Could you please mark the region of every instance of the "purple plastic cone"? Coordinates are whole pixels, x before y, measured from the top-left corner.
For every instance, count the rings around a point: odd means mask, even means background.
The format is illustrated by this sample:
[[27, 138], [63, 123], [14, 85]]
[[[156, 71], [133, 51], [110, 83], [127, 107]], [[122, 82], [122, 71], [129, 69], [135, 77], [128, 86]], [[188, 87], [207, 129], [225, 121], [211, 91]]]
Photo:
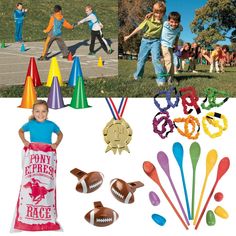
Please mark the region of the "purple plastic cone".
[[59, 77], [55, 76], [54, 75], [52, 85], [50, 89], [50, 91], [47, 102], [49, 108], [54, 109], [59, 109], [65, 107], [61, 91], [61, 89], [59, 85], [58, 78]]

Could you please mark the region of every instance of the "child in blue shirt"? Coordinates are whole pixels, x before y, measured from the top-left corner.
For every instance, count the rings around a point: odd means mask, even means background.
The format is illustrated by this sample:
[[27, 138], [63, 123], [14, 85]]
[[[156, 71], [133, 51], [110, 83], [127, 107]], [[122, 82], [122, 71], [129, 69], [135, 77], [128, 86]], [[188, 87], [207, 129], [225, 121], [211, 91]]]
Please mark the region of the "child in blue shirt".
[[18, 42], [22, 42], [22, 33], [24, 17], [25, 16], [27, 11], [28, 11], [27, 9], [23, 9], [23, 7], [22, 2], [21, 4], [20, 2], [16, 4], [16, 9], [14, 10], [14, 14], [15, 30], [15, 41]]
[[[47, 103], [43, 100], [38, 100], [34, 103], [33, 107], [32, 114], [30, 117], [28, 122], [21, 127], [19, 131], [19, 135], [22, 141], [26, 147], [28, 147], [30, 143], [25, 139], [24, 132], [30, 132], [30, 142], [34, 142], [50, 144], [53, 149], [56, 149], [60, 143], [63, 137], [63, 135], [59, 128], [54, 122], [47, 120], [48, 111], [48, 107]], [[52, 143], [52, 133], [56, 133], [57, 137], [56, 143]]]
[[177, 12], [171, 12], [168, 16], [168, 21], [164, 21], [163, 28], [161, 38], [161, 44], [162, 52], [164, 59], [164, 61], [166, 72], [169, 76], [168, 77], [168, 82], [170, 85], [173, 81], [174, 68], [173, 57], [173, 50], [177, 47], [180, 34], [183, 29], [183, 28], [180, 24], [181, 19], [181, 15]]

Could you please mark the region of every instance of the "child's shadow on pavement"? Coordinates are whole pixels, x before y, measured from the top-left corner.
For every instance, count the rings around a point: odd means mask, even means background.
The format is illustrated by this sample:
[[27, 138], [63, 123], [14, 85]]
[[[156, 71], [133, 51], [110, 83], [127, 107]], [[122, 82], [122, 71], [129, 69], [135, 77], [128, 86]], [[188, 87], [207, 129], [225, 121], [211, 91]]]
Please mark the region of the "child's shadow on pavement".
[[82, 41], [68, 47], [69, 50], [72, 54], [73, 56], [75, 54], [77, 49], [82, 46], [89, 46], [89, 42], [88, 44], [89, 40], [87, 39], [83, 41]]
[[[85, 46], [89, 46], [88, 42], [89, 40], [87, 39], [83, 41], [82, 41], [68, 47], [69, 52], [73, 53], [72, 54], [72, 57], [76, 52], [76, 50], [80, 47], [84, 45]], [[48, 57], [49, 59], [58, 55], [62, 53], [60, 52], [56, 52], [58, 53], [53, 53], [55, 54], [51, 55]]]

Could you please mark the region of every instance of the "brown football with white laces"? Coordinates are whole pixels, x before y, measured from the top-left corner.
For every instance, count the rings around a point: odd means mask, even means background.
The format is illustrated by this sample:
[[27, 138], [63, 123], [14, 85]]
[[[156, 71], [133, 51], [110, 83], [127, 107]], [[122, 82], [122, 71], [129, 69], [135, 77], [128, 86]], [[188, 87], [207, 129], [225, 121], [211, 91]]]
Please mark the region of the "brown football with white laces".
[[134, 202], [134, 193], [137, 187], [138, 188], [144, 186], [144, 185], [142, 182], [138, 181], [130, 183], [126, 183], [124, 180], [120, 179], [115, 179], [111, 181], [111, 191], [114, 197], [119, 201], [123, 203], [129, 204]]
[[76, 186], [76, 190], [79, 192], [84, 193], [89, 193], [93, 192], [99, 188], [102, 185], [103, 181], [103, 175], [101, 172], [93, 171], [95, 172], [86, 173], [76, 168], [72, 170], [70, 172], [78, 178], [78, 182]]
[[93, 209], [86, 214], [84, 218], [91, 224], [95, 226], [102, 227], [108, 226], [112, 224], [117, 220], [119, 216], [117, 212], [112, 209], [105, 207], [104, 208], [101, 202], [94, 202], [94, 209]]

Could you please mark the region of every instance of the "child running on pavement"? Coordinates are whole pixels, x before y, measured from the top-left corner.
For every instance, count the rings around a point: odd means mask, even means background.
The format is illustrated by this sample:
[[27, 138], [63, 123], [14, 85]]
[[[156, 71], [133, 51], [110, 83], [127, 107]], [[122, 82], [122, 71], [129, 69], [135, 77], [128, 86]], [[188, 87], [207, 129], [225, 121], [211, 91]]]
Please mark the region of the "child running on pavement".
[[91, 31], [91, 41], [89, 51], [89, 55], [94, 55], [95, 53], [94, 49], [96, 37], [98, 39], [103, 49], [107, 54], [111, 54], [114, 50], [112, 50], [107, 41], [104, 37], [102, 31], [103, 26], [101, 22], [98, 19], [95, 13], [94, 13], [91, 5], [87, 5], [85, 8], [85, 11], [87, 15], [87, 17], [79, 21], [78, 22], [77, 24], [79, 25], [83, 23], [88, 22], [89, 27]]
[[56, 40], [57, 44], [61, 51], [63, 56], [63, 58], [67, 58], [69, 53], [69, 51], [63, 39], [62, 38], [62, 26], [68, 29], [71, 29], [71, 31], [74, 27], [65, 20], [62, 14], [62, 7], [59, 5], [55, 5], [54, 9], [54, 13], [51, 17], [47, 28], [42, 32], [47, 33], [48, 33], [48, 35], [45, 42], [43, 51], [42, 56], [37, 59], [41, 61], [46, 60], [48, 60], [47, 55], [49, 49], [54, 41]]

